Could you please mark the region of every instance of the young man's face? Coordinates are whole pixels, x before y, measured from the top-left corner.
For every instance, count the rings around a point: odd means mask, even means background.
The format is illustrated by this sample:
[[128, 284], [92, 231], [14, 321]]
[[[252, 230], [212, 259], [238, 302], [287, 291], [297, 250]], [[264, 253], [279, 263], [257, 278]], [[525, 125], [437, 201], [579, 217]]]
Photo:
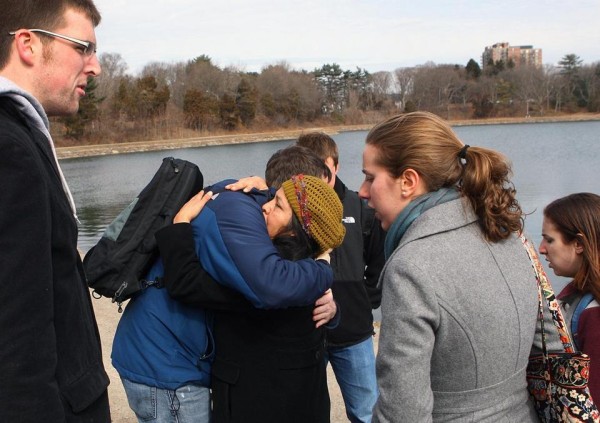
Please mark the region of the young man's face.
[[[82, 46], [67, 40], [51, 37], [53, 39], [44, 45], [39, 67], [40, 74], [35, 83], [34, 95], [40, 102], [49, 116], [71, 115], [77, 112], [80, 100], [85, 94], [88, 76], [94, 77], [100, 74], [101, 70], [96, 54], [86, 55]], [[96, 43], [94, 27], [89, 18], [84, 14], [68, 8], [65, 14], [65, 24], [59, 28], [55, 28], [52, 32], [85, 41]], [[34, 36], [49, 37], [41, 33], [34, 33]]]

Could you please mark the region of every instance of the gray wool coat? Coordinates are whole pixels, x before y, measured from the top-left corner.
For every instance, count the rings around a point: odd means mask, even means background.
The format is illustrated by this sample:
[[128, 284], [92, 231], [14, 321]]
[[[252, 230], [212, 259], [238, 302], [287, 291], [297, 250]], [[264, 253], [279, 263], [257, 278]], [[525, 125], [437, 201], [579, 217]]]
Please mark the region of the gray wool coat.
[[[502, 242], [490, 243], [485, 240], [471, 207], [461, 198], [429, 209], [413, 222], [386, 263], [380, 279], [382, 287], [382, 317], [377, 364], [377, 374], [380, 396], [374, 410], [374, 422], [534, 422], [538, 420], [527, 392], [525, 371], [536, 333], [538, 304], [537, 284], [530, 260], [520, 240], [514, 236]], [[560, 348], [555, 330], [550, 339], [550, 350]], [[552, 322], [547, 320], [546, 331], [554, 329]]]

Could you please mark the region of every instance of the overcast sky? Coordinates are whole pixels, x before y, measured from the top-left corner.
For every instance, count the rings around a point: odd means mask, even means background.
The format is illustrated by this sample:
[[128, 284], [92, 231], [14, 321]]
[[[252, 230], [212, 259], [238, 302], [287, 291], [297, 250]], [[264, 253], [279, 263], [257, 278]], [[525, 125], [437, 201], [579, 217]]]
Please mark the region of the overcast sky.
[[147, 64], [154, 62], [172, 63], [186, 61], [203, 54], [210, 56], [219, 67], [235, 66], [245, 71], [259, 71], [265, 66], [285, 61], [293, 68], [311, 70], [328, 63], [337, 63], [344, 69], [354, 70], [358, 67], [374, 72], [418, 65], [431, 61], [437, 64], [455, 63], [465, 65], [472, 58], [480, 63], [484, 48], [498, 42], [506, 41], [513, 45], [530, 45], [543, 50], [543, 63], [555, 64], [566, 54], [575, 53], [588, 64], [600, 61], [600, 0], [463, 0], [453, 1], [431, 0], [309, 0], [300, 1], [280, 0], [94, 0], [104, 18], [97, 30], [98, 52], [120, 53], [127, 64], [129, 73], [136, 74]]

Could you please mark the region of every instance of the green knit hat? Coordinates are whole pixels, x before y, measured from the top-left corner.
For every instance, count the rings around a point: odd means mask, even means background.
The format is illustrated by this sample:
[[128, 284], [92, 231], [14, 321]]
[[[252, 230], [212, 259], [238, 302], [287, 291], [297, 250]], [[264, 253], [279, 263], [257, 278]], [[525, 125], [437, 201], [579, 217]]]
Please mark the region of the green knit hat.
[[321, 179], [313, 176], [299, 174], [284, 182], [281, 187], [295, 214], [308, 236], [316, 241], [320, 248], [319, 253], [338, 247], [342, 243], [346, 230], [342, 223], [343, 213], [343, 207], [335, 191]]

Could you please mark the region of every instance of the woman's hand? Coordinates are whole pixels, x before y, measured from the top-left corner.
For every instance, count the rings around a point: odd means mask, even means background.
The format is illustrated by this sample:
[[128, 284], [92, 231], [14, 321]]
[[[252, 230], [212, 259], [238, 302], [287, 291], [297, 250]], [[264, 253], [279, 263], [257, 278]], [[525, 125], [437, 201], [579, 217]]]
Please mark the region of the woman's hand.
[[173, 223], [190, 223], [201, 211], [205, 205], [212, 197], [212, 192], [210, 191], [206, 193], [202, 190], [193, 197], [186, 203], [182, 207], [173, 219]]
[[259, 190], [264, 190], [268, 188], [264, 179], [258, 176], [250, 176], [238, 180], [238, 181], [232, 184], [226, 185], [225, 188], [229, 190], [236, 191], [243, 190], [243, 192], [249, 192], [255, 188]]
[[324, 260], [328, 263], [330, 263], [330, 254], [332, 251], [332, 249], [330, 248], [319, 255], [314, 259], [317, 260]]
[[337, 310], [337, 306], [335, 302], [333, 297], [332, 290], [328, 289], [323, 296], [318, 299], [315, 304], [315, 307], [313, 311], [313, 319], [316, 323], [316, 328], [326, 324], [336, 316]]

